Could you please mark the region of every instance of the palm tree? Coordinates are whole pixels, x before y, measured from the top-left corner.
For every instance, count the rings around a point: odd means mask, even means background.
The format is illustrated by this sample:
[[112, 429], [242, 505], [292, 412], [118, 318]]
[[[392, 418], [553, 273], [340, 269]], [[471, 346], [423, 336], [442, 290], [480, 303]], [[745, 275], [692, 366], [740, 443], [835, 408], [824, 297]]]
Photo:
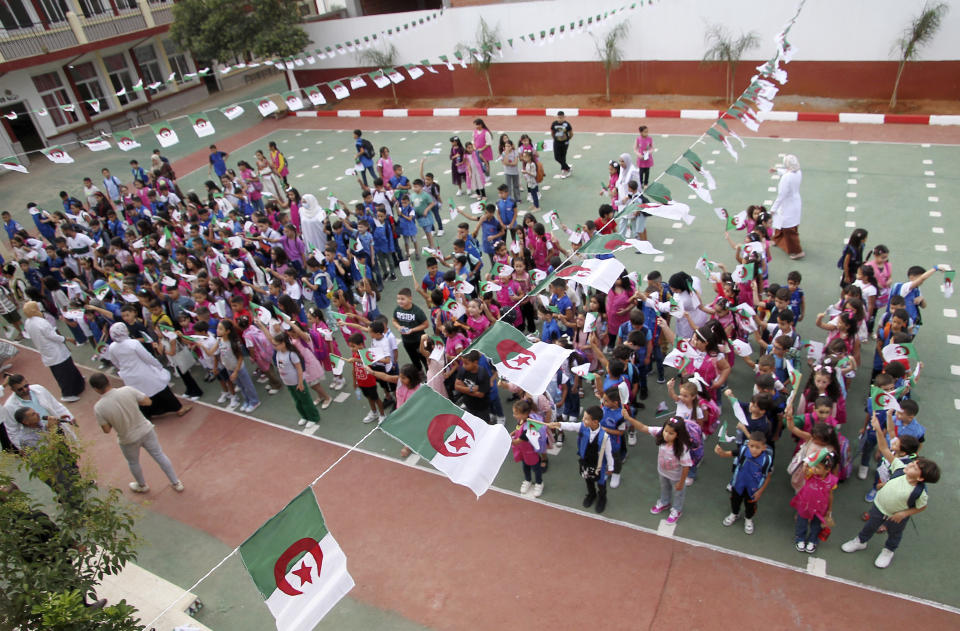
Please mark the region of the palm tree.
[[621, 47], [621, 41], [629, 32], [629, 22], [621, 22], [611, 29], [601, 41], [595, 42], [597, 53], [605, 73], [605, 88], [606, 100], [609, 102], [611, 98], [610, 91], [610, 75], [621, 65], [623, 58], [623, 51]]
[[[383, 49], [370, 48], [366, 50], [359, 52], [358, 56], [361, 62], [368, 65], [374, 66], [382, 71], [386, 71], [395, 68], [398, 52], [394, 44], [390, 43]], [[398, 99], [395, 88], [395, 85], [392, 80], [390, 83], [394, 104], [398, 104]]]
[[921, 12], [904, 31], [900, 39], [895, 43], [894, 48], [899, 50], [900, 60], [893, 90], [889, 105], [890, 110], [895, 108], [897, 101], [897, 94], [902, 74], [906, 63], [917, 58], [920, 48], [932, 41], [940, 27], [943, 19], [949, 9], [947, 3], [939, 2], [932, 6], [925, 4]]
[[748, 51], [758, 46], [760, 39], [757, 33], [752, 31], [735, 39], [723, 25], [711, 25], [707, 30], [705, 38], [708, 48], [703, 57], [703, 63], [719, 63], [726, 64], [726, 79], [725, 83], [726, 99], [729, 103], [733, 101], [736, 70], [742, 56]]
[[472, 59], [471, 64], [475, 70], [483, 74], [487, 84], [489, 96], [494, 96], [489, 71], [493, 63], [495, 53], [499, 45], [499, 31], [497, 27], [492, 27], [481, 17], [477, 32], [477, 38], [474, 46], [464, 45], [457, 45], [457, 52]]

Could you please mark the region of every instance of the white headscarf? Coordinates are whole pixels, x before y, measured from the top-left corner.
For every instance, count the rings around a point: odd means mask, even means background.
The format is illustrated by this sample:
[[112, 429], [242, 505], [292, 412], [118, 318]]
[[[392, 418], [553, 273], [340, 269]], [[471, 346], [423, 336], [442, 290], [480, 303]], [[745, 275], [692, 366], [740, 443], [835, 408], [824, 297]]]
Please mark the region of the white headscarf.
[[111, 325], [109, 332], [111, 338], [113, 342], [122, 342], [130, 339], [129, 332], [126, 324], [122, 322], [118, 322]]
[[632, 157], [627, 153], [620, 154], [620, 159], [623, 163], [620, 168], [618, 179], [616, 185], [620, 202], [624, 204], [631, 194], [628, 184], [632, 180], [639, 182], [639, 172], [633, 164]]
[[800, 165], [798, 160], [796, 156], [792, 154], [789, 154], [784, 157], [784, 165], [787, 170], [791, 172], [796, 172], [800, 170]]
[[317, 199], [314, 195], [309, 193], [302, 195], [299, 210], [300, 216], [309, 219], [311, 219], [319, 213], [323, 212]]

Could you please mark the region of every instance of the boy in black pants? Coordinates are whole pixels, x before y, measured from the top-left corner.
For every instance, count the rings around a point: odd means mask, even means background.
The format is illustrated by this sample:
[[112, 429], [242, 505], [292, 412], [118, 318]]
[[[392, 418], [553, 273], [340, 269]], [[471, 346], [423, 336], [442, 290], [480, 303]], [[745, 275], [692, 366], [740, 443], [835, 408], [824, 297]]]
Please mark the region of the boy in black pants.
[[587, 493], [582, 504], [584, 508], [589, 508], [596, 501], [596, 513], [602, 513], [606, 508], [606, 485], [608, 477], [613, 474], [614, 462], [609, 437], [599, 424], [604, 412], [600, 406], [591, 406], [584, 411], [583, 422], [554, 422], [546, 424], [549, 428], [578, 432], [578, 449], [580, 472], [586, 483]]

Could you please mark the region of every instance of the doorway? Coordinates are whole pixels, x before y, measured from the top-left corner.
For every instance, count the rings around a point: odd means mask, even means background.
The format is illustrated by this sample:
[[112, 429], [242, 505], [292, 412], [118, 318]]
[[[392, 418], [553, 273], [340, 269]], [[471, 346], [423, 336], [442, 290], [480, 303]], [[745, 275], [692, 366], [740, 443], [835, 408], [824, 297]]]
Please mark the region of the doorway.
[[12, 142], [20, 142], [23, 152], [37, 151], [45, 147], [44, 139], [38, 130], [28, 110], [23, 102], [18, 102], [0, 108], [0, 114], [6, 114], [14, 112], [18, 115], [14, 120], [4, 118], [4, 122]]

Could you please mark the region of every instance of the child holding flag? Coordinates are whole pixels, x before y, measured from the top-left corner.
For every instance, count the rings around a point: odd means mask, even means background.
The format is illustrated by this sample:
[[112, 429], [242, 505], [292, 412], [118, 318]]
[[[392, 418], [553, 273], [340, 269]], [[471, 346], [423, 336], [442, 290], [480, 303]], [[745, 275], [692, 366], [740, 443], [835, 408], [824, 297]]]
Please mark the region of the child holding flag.
[[713, 451], [720, 457], [735, 458], [730, 494], [731, 513], [723, 519], [722, 525], [729, 528], [739, 517], [741, 504], [745, 504], [744, 532], [749, 535], [754, 533], [753, 517], [756, 513], [758, 501], [768, 485], [772, 474], [773, 456], [767, 445], [766, 437], [762, 432], [756, 431], [750, 434], [746, 444], [740, 446], [738, 452], [722, 449], [718, 443]]
[[814, 553], [817, 548], [817, 540], [824, 525], [832, 527], [833, 492], [837, 486], [839, 479], [832, 471], [836, 463], [837, 454], [826, 448], [821, 448], [804, 459], [803, 466], [805, 481], [803, 486], [794, 497], [789, 504], [797, 510], [795, 537], [795, 546], [798, 552]]
[[[546, 449], [547, 435], [545, 431], [546, 427], [539, 415], [534, 414], [534, 403], [528, 399], [520, 399], [513, 404], [513, 414], [518, 423], [515, 431], [511, 434], [514, 460], [522, 463], [524, 478], [520, 488], [520, 494], [525, 496], [528, 492], [534, 497], [540, 497], [543, 491], [541, 455]], [[535, 482], [531, 487], [531, 476]]]
[[613, 474], [614, 463], [609, 436], [601, 429], [600, 421], [604, 413], [600, 406], [591, 406], [585, 410], [582, 422], [553, 422], [546, 425], [551, 429], [578, 432], [578, 450], [580, 475], [586, 481], [587, 493], [581, 505], [587, 509], [596, 502], [596, 513], [602, 513], [605, 509], [607, 500], [606, 483], [609, 476]]

